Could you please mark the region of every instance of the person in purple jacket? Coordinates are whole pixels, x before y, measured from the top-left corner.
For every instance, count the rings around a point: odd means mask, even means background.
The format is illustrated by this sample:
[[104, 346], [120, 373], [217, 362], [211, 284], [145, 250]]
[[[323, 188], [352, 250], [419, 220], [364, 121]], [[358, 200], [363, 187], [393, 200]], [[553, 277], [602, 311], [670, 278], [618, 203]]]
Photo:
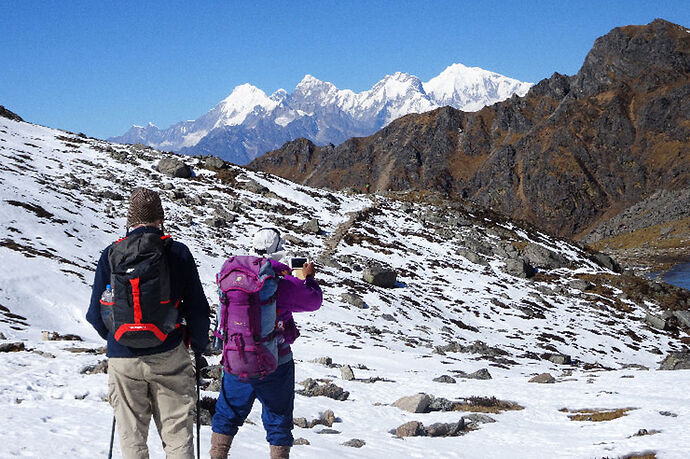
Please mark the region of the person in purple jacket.
[[277, 326], [282, 328], [283, 341], [279, 346], [277, 370], [262, 379], [251, 379], [247, 382], [241, 382], [237, 376], [224, 372], [221, 389], [212, 421], [212, 431], [210, 455], [211, 459], [226, 459], [234, 436], [249, 414], [256, 397], [262, 404], [262, 419], [270, 449], [270, 459], [279, 459], [288, 458], [293, 441], [292, 437], [295, 380], [293, 355], [290, 346], [300, 334], [291, 313], [313, 311], [319, 309], [322, 303], [322, 291], [314, 278], [315, 270], [312, 262], [305, 263], [302, 269], [302, 279], [291, 275], [291, 268], [280, 261], [284, 254], [279, 231], [273, 228], [261, 228], [255, 235], [253, 241], [253, 255], [269, 258], [275, 272], [281, 276], [276, 294]]

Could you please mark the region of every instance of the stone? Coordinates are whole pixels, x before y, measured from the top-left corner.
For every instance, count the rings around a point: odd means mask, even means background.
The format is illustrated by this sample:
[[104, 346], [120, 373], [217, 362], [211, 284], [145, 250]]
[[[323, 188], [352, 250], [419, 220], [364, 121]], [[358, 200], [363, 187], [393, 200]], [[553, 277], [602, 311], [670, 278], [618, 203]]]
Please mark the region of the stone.
[[490, 416], [478, 413], [469, 413], [471, 414], [464, 415], [465, 421], [472, 423], [480, 424], [493, 423], [497, 421]]
[[80, 374], [90, 374], [88, 375], [107, 373], [108, 367], [108, 359], [100, 361], [98, 364], [93, 365], [89, 365], [83, 368], [80, 372]]
[[595, 285], [583, 279], [575, 279], [568, 282], [568, 286], [577, 290], [584, 291], [591, 289], [591, 288]]
[[337, 419], [333, 411], [329, 409], [327, 409], [321, 414], [320, 419], [320, 420], [324, 426], [331, 427], [335, 423]]
[[352, 369], [349, 365], [345, 365], [340, 368], [341, 372], [341, 378], [347, 381], [350, 381], [355, 379], [354, 373]]
[[222, 218], [214, 217], [215, 218], [210, 218], [205, 220], [205, 223], [209, 226], [215, 228], [222, 228], [227, 226], [227, 224], [226, 220]]
[[531, 266], [543, 269], [555, 269], [565, 267], [568, 265], [568, 261], [561, 255], [541, 245], [533, 243], [528, 243], [524, 249], [522, 254], [526, 262]]
[[213, 379], [208, 385], [205, 390], [213, 392], [220, 392], [222, 385], [222, 384], [221, 380], [219, 380]]
[[338, 386], [331, 383], [319, 384], [311, 378], [309, 378], [301, 383], [306, 389], [296, 391], [297, 394], [309, 397], [324, 396], [335, 400], [344, 401], [349, 397], [349, 392], [344, 390]]
[[453, 410], [456, 404], [445, 398], [441, 397], [437, 397], [432, 400], [427, 409], [426, 412], [439, 411], [445, 412]]
[[690, 329], [690, 311], [673, 311], [673, 317], [675, 317], [678, 323], [681, 328]]
[[461, 256], [474, 264], [478, 264], [484, 266], [489, 266], [488, 260], [481, 255], [468, 249], [462, 248], [456, 252]]
[[567, 365], [571, 364], [571, 357], [567, 355], [563, 354], [551, 354], [546, 358], [550, 361], [555, 364], [562, 365]]
[[0, 346], [0, 352], [15, 352], [26, 351], [25, 346], [23, 342], [12, 342], [8, 343], [1, 343]]
[[415, 395], [403, 397], [394, 402], [392, 405], [402, 410], [407, 411], [413, 413], [423, 413], [428, 412], [429, 405], [432, 403], [432, 397], [424, 393], [420, 393]]
[[395, 429], [395, 434], [400, 437], [404, 437], [425, 436], [426, 432], [422, 423], [417, 421], [410, 421], [401, 425]]
[[594, 261], [598, 263], [599, 265], [617, 273], [623, 272], [620, 266], [613, 258], [608, 255], [602, 253], [598, 253], [593, 256]]
[[521, 258], [515, 259], [507, 259], [503, 268], [503, 272], [512, 276], [523, 278], [529, 278], [533, 277], [536, 273], [533, 267]]
[[493, 379], [488, 369], [484, 368], [482, 368], [472, 373], [463, 375], [463, 377], [467, 379], [485, 380], [489, 380]]
[[246, 190], [256, 194], [261, 194], [268, 193], [269, 189], [263, 185], [262, 185], [255, 181], [250, 179], [249, 181], [239, 183], [240, 187]]
[[646, 313], [645, 320], [648, 325], [654, 328], [661, 330], [667, 330], [668, 326], [667, 320], [649, 313]]
[[313, 234], [317, 235], [321, 233], [321, 230], [318, 219], [311, 219], [302, 225], [301, 228], [302, 231], [309, 234]]
[[72, 334], [68, 334], [62, 335], [56, 332], [42, 331], [42, 340], [45, 341], [83, 341], [82, 338], [77, 335]]
[[426, 435], [432, 437], [438, 437], [447, 436], [451, 430], [454, 424], [444, 423], [439, 422], [426, 427]]
[[308, 428], [308, 423], [307, 419], [303, 417], [298, 417], [300, 418], [293, 418], [293, 424], [298, 427], [303, 428]]
[[293, 440], [293, 446], [299, 446], [310, 445], [310, 443], [307, 439], [300, 437]]
[[348, 304], [360, 309], [366, 309], [367, 307], [366, 303], [358, 296], [353, 294], [347, 293], [342, 293], [340, 296], [341, 301]]
[[664, 359], [660, 365], [659, 370], [671, 370], [690, 369], [690, 352], [687, 351], [683, 352], [672, 352]]
[[448, 375], [442, 375], [438, 377], [433, 379], [433, 382], [446, 383], [456, 383], [456, 380], [452, 377]]
[[204, 166], [208, 168], [215, 169], [220, 169], [225, 167], [225, 161], [224, 161], [220, 158], [213, 156], [209, 156], [204, 159]]
[[184, 163], [180, 160], [175, 158], [162, 158], [159, 162], [157, 166], [158, 171], [164, 174], [172, 177], [183, 178], [190, 178], [192, 175], [192, 171], [191, 167]]
[[322, 357], [314, 359], [310, 362], [321, 364], [329, 367], [333, 365], [333, 361], [331, 357], [325, 356], [326, 357]]
[[554, 377], [549, 373], [542, 373], [531, 378], [528, 382], [533, 383], [555, 383], [556, 381]]
[[666, 411], [659, 411], [659, 414], [663, 416], [672, 417], [677, 417], [678, 415], [672, 412]]
[[0, 332], [0, 340], [5, 340], [7, 339], [5, 335], [4, 334]]
[[355, 438], [341, 444], [344, 446], [352, 447], [356, 448], [360, 448], [366, 445], [366, 441], [359, 439]]
[[316, 432], [318, 434], [340, 434], [341, 432], [337, 430], [329, 428], [324, 428]]
[[397, 273], [393, 270], [376, 263], [366, 266], [363, 272], [362, 277], [364, 281], [379, 287], [388, 288], [394, 288], [396, 284]]

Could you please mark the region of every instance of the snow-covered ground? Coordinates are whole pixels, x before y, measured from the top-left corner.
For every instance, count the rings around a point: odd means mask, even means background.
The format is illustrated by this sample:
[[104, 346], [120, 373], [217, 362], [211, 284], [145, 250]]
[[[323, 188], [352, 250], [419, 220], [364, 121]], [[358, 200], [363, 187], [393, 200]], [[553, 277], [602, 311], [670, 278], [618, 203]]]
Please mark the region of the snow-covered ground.
[[[647, 327], [643, 317], [655, 304], [639, 305], [615, 288], [578, 291], [571, 282], [581, 276], [610, 274], [575, 246], [532, 231], [439, 206], [380, 197], [327, 192], [297, 185], [281, 179], [233, 167], [220, 173], [202, 167], [203, 159], [186, 158], [197, 174], [193, 179], [170, 178], [153, 170], [163, 153], [83, 138], [65, 132], [0, 118], [0, 206], [3, 215], [0, 239], [0, 331], [3, 343], [22, 342], [27, 350], [0, 354], [0, 457], [104, 457], [108, 450], [112, 412], [106, 400], [107, 374], [82, 374], [82, 370], [103, 360], [103, 342], [84, 320], [95, 263], [102, 249], [123, 234], [128, 193], [136, 184], [162, 190], [169, 232], [193, 251], [208, 298], [215, 302], [214, 276], [227, 254], [244, 252], [254, 230], [268, 223], [291, 235], [288, 250], [316, 258], [326, 299], [320, 311], [296, 316], [302, 335], [295, 345], [297, 381], [328, 378], [351, 394], [346, 401], [297, 395], [295, 416], [311, 419], [330, 408], [341, 421], [333, 425], [339, 434], [319, 434], [321, 427], [294, 429], [295, 436], [307, 439], [311, 445], [293, 447], [293, 457], [482, 457], [501, 458], [570, 457], [616, 457], [653, 450], [660, 459], [690, 457], [690, 394], [685, 388], [689, 371], [655, 371], [666, 352], [682, 348], [676, 336]], [[518, 403], [525, 409], [489, 415], [496, 420], [458, 437], [397, 437], [389, 432], [407, 421], [454, 422], [467, 413], [455, 411], [412, 414], [389, 405], [399, 398], [420, 392], [455, 400], [472, 396], [491, 397]], [[487, 252], [477, 264], [458, 254], [472, 245], [546, 246], [570, 261], [570, 267], [555, 269], [532, 281], [504, 274], [505, 259]], [[233, 457], [268, 457], [258, 403], [233, 444]], [[360, 270], [377, 259], [398, 271], [398, 289], [385, 289], [364, 283]], [[633, 408], [624, 417], [604, 422], [572, 421], [564, 410]], [[458, 379], [453, 385], [431, 381], [438, 376], [469, 372], [488, 368], [491, 380]], [[437, 347], [453, 344], [469, 347], [478, 340], [496, 352], [439, 352]], [[338, 368], [312, 361], [327, 356], [336, 364], [353, 366], [356, 380], [343, 381]], [[84, 341], [42, 341], [43, 330], [79, 335]], [[151, 457], [164, 457], [157, 434], [152, 426], [150, 438]], [[532, 376], [548, 371], [557, 378], [556, 384], [528, 383]], [[575, 363], [561, 366], [544, 358], [544, 353], [569, 355]], [[315, 217], [320, 222], [322, 234], [304, 232], [300, 226]], [[340, 296], [346, 292], [362, 299], [367, 307], [357, 308]], [[202, 426], [202, 456], [208, 449], [210, 427]], [[367, 443], [358, 449], [341, 445], [354, 437]], [[657, 434], [637, 436], [641, 428]], [[218, 229], [209, 218], [225, 222]]]

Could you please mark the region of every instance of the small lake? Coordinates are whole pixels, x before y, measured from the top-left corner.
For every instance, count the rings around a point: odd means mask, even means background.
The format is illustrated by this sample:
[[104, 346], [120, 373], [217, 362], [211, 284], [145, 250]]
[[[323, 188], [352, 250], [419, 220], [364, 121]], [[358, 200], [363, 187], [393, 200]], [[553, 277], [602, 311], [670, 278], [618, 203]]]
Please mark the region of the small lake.
[[663, 275], [662, 280], [667, 283], [690, 290], [690, 263], [687, 263], [678, 265]]

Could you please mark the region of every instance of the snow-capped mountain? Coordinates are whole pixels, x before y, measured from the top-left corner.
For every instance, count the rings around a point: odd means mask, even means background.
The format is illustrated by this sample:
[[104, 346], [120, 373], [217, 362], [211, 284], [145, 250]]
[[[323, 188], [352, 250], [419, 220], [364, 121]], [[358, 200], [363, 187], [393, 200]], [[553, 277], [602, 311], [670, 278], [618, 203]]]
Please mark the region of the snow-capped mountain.
[[[325, 302], [319, 311], [295, 315], [302, 334], [294, 345], [297, 381], [330, 382], [347, 391], [346, 400], [300, 392], [296, 397], [294, 436], [303, 439], [294, 449], [294, 457], [315, 458], [331, 457], [356, 458], [407, 457], [453, 458], [618, 457], [654, 452], [660, 457], [687, 457], [690, 447], [690, 392], [685, 390], [687, 371], [652, 371], [669, 351], [687, 351], [687, 329], [662, 329], [658, 321], [681, 304], [669, 286], [613, 273], [583, 248], [468, 206], [414, 194], [397, 196], [361, 195], [315, 189], [206, 158], [183, 157], [138, 146], [120, 145], [0, 117], [0, 211], [3, 215], [0, 248], [0, 416], [0, 457], [90, 458], [107, 456], [112, 411], [107, 401], [107, 375], [103, 373], [104, 343], [84, 320], [95, 263], [102, 248], [123, 235], [129, 194], [134, 186], [145, 186], [162, 192], [168, 232], [192, 249], [209, 302], [217, 296], [213, 277], [227, 255], [245, 253], [254, 230], [268, 223], [286, 234], [288, 251], [315, 259]], [[232, 445], [233, 456], [265, 458], [267, 450], [258, 402]], [[364, 280], [363, 271], [378, 264], [397, 272], [394, 288], [379, 287]], [[434, 408], [410, 412], [392, 405], [397, 399], [422, 392], [434, 398]], [[196, 174], [190, 179], [164, 175], [157, 166], [163, 157], [187, 162]], [[336, 419], [331, 431], [297, 420], [317, 418], [330, 409]], [[439, 426], [463, 420], [462, 438], [439, 435]], [[152, 457], [164, 457], [154, 427], [149, 441]], [[413, 421], [423, 436], [407, 438], [399, 427]], [[201, 426], [201, 451], [209, 451], [210, 426]], [[528, 262], [541, 268], [533, 278], [520, 277]], [[529, 383], [534, 374], [551, 373], [550, 384]], [[51, 340], [52, 333], [78, 336], [82, 341]], [[218, 395], [209, 385], [201, 394], [214, 400]], [[317, 218], [321, 231], [306, 223]], [[603, 411], [601, 423], [590, 419]]]
[[331, 84], [307, 74], [290, 95], [282, 88], [269, 96], [249, 83], [236, 87], [230, 95], [197, 120], [180, 122], [166, 129], [160, 129], [150, 123], [147, 127], [134, 126], [123, 135], [108, 140], [121, 143], [140, 143], [161, 149], [190, 154], [211, 154], [238, 164], [244, 164], [266, 152], [277, 148], [287, 141], [303, 137], [321, 145], [330, 143], [338, 144], [349, 138], [370, 135], [403, 115], [423, 112], [447, 105], [466, 111], [475, 111], [516, 94], [523, 96], [532, 85], [478, 68], [470, 68], [455, 63], [425, 84], [415, 76], [399, 72], [385, 77], [369, 90], [357, 93], [347, 89], [342, 90]]

